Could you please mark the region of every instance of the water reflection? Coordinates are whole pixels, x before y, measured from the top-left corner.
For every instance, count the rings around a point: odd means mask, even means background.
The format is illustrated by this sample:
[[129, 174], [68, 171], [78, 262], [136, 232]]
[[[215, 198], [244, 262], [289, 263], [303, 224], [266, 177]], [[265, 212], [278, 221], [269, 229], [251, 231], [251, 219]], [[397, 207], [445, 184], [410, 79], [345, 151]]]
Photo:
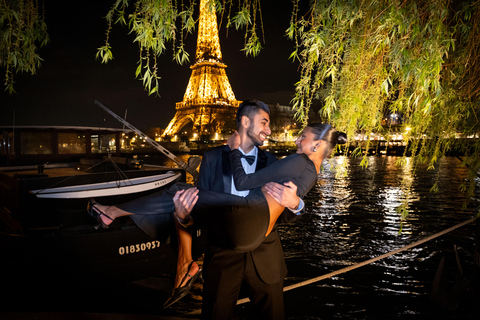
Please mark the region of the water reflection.
[[[165, 156], [161, 156], [157, 157], [150, 157], [150, 159], [146, 158], [145, 161], [147, 163], [160, 164], [169, 167], [173, 168], [177, 168], [179, 167], [174, 161], [169, 158]], [[186, 163], [188, 163], [188, 159], [193, 156], [191, 155], [186, 154], [182, 154], [180, 155], [176, 155], [176, 157], [180, 159]], [[193, 184], [194, 181], [192, 176], [188, 173], [186, 176], [186, 182], [189, 183]], [[201, 167], [198, 167], [197, 169], [197, 170]]]
[[[285, 286], [317, 277], [389, 252], [441, 231], [469, 218], [478, 210], [478, 195], [462, 210], [466, 197], [458, 190], [468, 177], [467, 171], [456, 158], [444, 158], [440, 160], [442, 170], [427, 171], [426, 166], [415, 163], [407, 157], [403, 166], [398, 165], [398, 157], [370, 157], [367, 169], [359, 166], [361, 160], [344, 157], [336, 157], [330, 162], [325, 162], [316, 185], [305, 198], [306, 214], [294, 224], [280, 225], [279, 230], [289, 271]], [[462, 303], [458, 309], [451, 311], [433, 302], [430, 298], [433, 279], [442, 255], [447, 258], [447, 277], [453, 282], [457, 264], [453, 254], [453, 244], [458, 245], [461, 263], [466, 274], [473, 271], [474, 225], [469, 225], [439, 238], [355, 270], [284, 293], [287, 319], [382, 319], [393, 318], [478, 319], [478, 315], [473, 314], [475, 303], [471, 296], [462, 296]], [[403, 204], [408, 211], [408, 215], [404, 220], [396, 208]], [[430, 189], [436, 180], [438, 184], [438, 193], [431, 193]], [[187, 161], [188, 156], [183, 156], [182, 160]], [[333, 166], [340, 168], [334, 172]]]
[[[454, 158], [445, 158], [441, 160], [442, 169], [431, 171], [407, 158], [404, 166], [397, 165], [397, 157], [372, 157], [368, 159], [370, 164], [368, 168], [359, 167], [360, 160], [336, 156], [332, 163], [326, 163], [324, 169], [319, 175], [318, 183], [305, 199], [307, 212], [296, 224], [281, 226], [280, 231], [289, 269], [288, 285], [319, 276], [384, 254], [452, 226], [471, 217], [479, 203], [470, 203], [465, 211], [460, 210], [466, 198], [458, 189], [467, 177], [467, 170], [459, 166], [460, 162]], [[305, 306], [303, 313], [314, 319], [323, 313], [328, 318], [383, 319], [388, 315], [417, 314], [443, 316], [442, 310], [429, 299], [430, 289], [440, 257], [451, 252], [454, 242], [462, 248], [463, 263], [473, 265], [474, 225], [470, 225], [440, 238], [345, 274], [299, 289], [294, 293], [285, 293], [287, 297]], [[404, 220], [396, 208], [403, 204], [409, 212]], [[436, 180], [439, 185], [438, 193], [431, 193], [430, 189]], [[296, 300], [297, 295], [303, 296], [306, 291], [311, 297], [301, 301]], [[341, 174], [335, 174], [331, 166], [341, 166]], [[289, 307], [291, 318], [295, 319], [296, 307]]]

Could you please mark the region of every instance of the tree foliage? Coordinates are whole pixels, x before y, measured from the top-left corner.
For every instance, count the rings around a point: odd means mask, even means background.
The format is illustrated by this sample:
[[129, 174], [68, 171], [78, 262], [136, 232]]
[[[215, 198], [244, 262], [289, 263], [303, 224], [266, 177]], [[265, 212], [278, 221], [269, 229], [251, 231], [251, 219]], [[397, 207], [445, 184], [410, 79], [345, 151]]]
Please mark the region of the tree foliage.
[[293, 105], [299, 118], [306, 122], [309, 108], [314, 98], [323, 100], [322, 115], [338, 129], [345, 131], [351, 139], [358, 131], [367, 134], [379, 132], [388, 133], [389, 127], [382, 126], [382, 120], [388, 113], [401, 113], [404, 121], [402, 132], [410, 147], [406, 151], [422, 161], [427, 161], [432, 169], [437, 164], [437, 160], [448, 152], [457, 150], [465, 153], [464, 163], [469, 166], [472, 175], [471, 184], [464, 189], [472, 193], [474, 186], [474, 178], [480, 168], [479, 139], [464, 139], [468, 137], [478, 138], [479, 130], [478, 115], [479, 111], [480, 73], [479, 59], [480, 3], [476, 1], [465, 1], [431, 0], [427, 1], [391, 0], [386, 1], [374, 0], [319, 0], [311, 2], [309, 14], [293, 20], [287, 33], [295, 42], [295, 50], [291, 57], [300, 61], [302, 70], [300, 81], [296, 82], [296, 94], [293, 100]]
[[[464, 186], [464, 190], [472, 193], [477, 172], [480, 168], [480, 146], [477, 139], [479, 134], [480, 50], [480, 2], [476, 0], [458, 1], [446, 0], [311, 0], [293, 0], [290, 26], [284, 33], [293, 40], [291, 59], [300, 63], [301, 73], [292, 102], [297, 118], [306, 124], [313, 100], [322, 101], [321, 116], [341, 131], [345, 131], [352, 141], [356, 133], [383, 133], [388, 136], [389, 127], [382, 124], [382, 120], [388, 113], [400, 113], [403, 117], [402, 133], [409, 145], [408, 153], [434, 167], [441, 156], [456, 149], [465, 153], [463, 161], [471, 170], [470, 184]], [[190, 60], [182, 42], [186, 34], [195, 30], [197, 0], [116, 0], [105, 17], [108, 25], [105, 44], [98, 49], [97, 56], [104, 64], [113, 58], [113, 52], [109, 39], [112, 25], [117, 23], [127, 25], [140, 49], [136, 75], [150, 94], [157, 93], [161, 69], [156, 59], [171, 46], [174, 60], [180, 64]], [[45, 25], [34, 0], [2, 0], [0, 63], [6, 70], [7, 88], [12, 89], [11, 75], [16, 71], [29, 71], [33, 73], [41, 60], [36, 53], [37, 46], [48, 41]], [[245, 30], [245, 54], [256, 56], [262, 48], [261, 35], [263, 31], [261, 0], [209, 0], [212, 9], [217, 11], [221, 25]], [[369, 140], [357, 153], [360, 154], [371, 147]]]
[[49, 42], [49, 37], [47, 31], [47, 27], [44, 21], [44, 11], [37, 1], [33, 0], [0, 0], [0, 67], [5, 68], [5, 80], [4, 85], [6, 90], [10, 93], [14, 93], [14, 74], [18, 73], [27, 72], [35, 74], [38, 67], [40, 67], [42, 60], [37, 52], [37, 48], [45, 45]]
[[[111, 8], [106, 17], [108, 24], [105, 46], [98, 48], [97, 56], [105, 64], [113, 58], [112, 49], [109, 43], [109, 37], [112, 25], [116, 23], [128, 25], [130, 32], [136, 35], [134, 42], [138, 44], [140, 54], [135, 76], [142, 80], [145, 88], [150, 94], [158, 93], [160, 75], [157, 57], [165, 53], [168, 43], [172, 45], [173, 58], [177, 63], [182, 64], [189, 61], [189, 55], [185, 50], [183, 41], [185, 34], [194, 32], [197, 21], [194, 16], [197, 0], [182, 1], [166, 0], [117, 0]], [[262, 49], [257, 32], [258, 27], [257, 16], [261, 17], [260, 0], [246, 1], [209, 0], [210, 9], [216, 11], [227, 20], [226, 27], [245, 28], [246, 32], [245, 39], [245, 54], [255, 56]], [[232, 10], [238, 10], [236, 14], [232, 15]]]

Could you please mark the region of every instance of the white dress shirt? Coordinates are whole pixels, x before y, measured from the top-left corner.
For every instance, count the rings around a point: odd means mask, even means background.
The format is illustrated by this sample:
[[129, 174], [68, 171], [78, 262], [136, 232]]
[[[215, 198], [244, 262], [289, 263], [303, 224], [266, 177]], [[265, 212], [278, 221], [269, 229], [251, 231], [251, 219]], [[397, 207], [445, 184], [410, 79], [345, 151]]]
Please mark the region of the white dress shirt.
[[[241, 160], [243, 168], [244, 169], [246, 174], [250, 174], [255, 172], [255, 170], [257, 163], [258, 155], [258, 151], [257, 147], [255, 147], [248, 153], [246, 153], [239, 147], [240, 152], [244, 155], [253, 156], [255, 156], [255, 160], [250, 166], [244, 157]], [[249, 194], [249, 190], [243, 191], [238, 191], [235, 186], [234, 180], [232, 174], [231, 183], [231, 194], [237, 195], [240, 196], [245, 197]], [[298, 215], [300, 214], [304, 206], [304, 202], [300, 197], [300, 201], [298, 206], [295, 211], [289, 208], [292, 212]]]
[[[255, 160], [250, 166], [244, 157], [241, 159], [242, 165], [244, 169], [246, 174], [250, 174], [255, 172], [255, 170], [257, 163], [257, 159], [258, 151], [257, 147], [254, 147], [249, 153], [245, 153], [239, 146], [239, 151], [244, 155], [255, 156]], [[237, 195], [240, 196], [245, 197], [249, 194], [249, 190], [243, 191], [238, 191], [235, 186], [233, 176], [232, 174], [231, 183], [231, 194]]]

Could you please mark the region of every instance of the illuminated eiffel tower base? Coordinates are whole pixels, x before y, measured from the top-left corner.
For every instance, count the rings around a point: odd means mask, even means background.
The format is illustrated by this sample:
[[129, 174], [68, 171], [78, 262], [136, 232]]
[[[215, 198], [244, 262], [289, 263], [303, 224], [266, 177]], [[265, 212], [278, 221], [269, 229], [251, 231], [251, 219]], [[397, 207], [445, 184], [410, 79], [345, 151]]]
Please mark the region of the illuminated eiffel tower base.
[[183, 135], [186, 128], [199, 135], [210, 136], [221, 133], [227, 134], [236, 129], [235, 118], [236, 112], [240, 102], [236, 100], [225, 71], [226, 66], [222, 61], [222, 54], [220, 48], [216, 15], [214, 9], [207, 4], [208, 0], [200, 0], [200, 9], [199, 24], [195, 62], [191, 67], [192, 71], [191, 76], [183, 100], [176, 104], [176, 114], [167, 127], [162, 137], [173, 137], [177, 135]]

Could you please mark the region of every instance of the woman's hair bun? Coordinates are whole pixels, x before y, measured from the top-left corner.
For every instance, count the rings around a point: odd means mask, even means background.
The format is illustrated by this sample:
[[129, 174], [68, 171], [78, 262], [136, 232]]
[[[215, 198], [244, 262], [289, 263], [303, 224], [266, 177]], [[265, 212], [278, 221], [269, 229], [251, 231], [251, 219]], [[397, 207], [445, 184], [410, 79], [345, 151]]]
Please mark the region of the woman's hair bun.
[[347, 135], [345, 133], [341, 132], [337, 132], [337, 144], [345, 144], [347, 141]]

